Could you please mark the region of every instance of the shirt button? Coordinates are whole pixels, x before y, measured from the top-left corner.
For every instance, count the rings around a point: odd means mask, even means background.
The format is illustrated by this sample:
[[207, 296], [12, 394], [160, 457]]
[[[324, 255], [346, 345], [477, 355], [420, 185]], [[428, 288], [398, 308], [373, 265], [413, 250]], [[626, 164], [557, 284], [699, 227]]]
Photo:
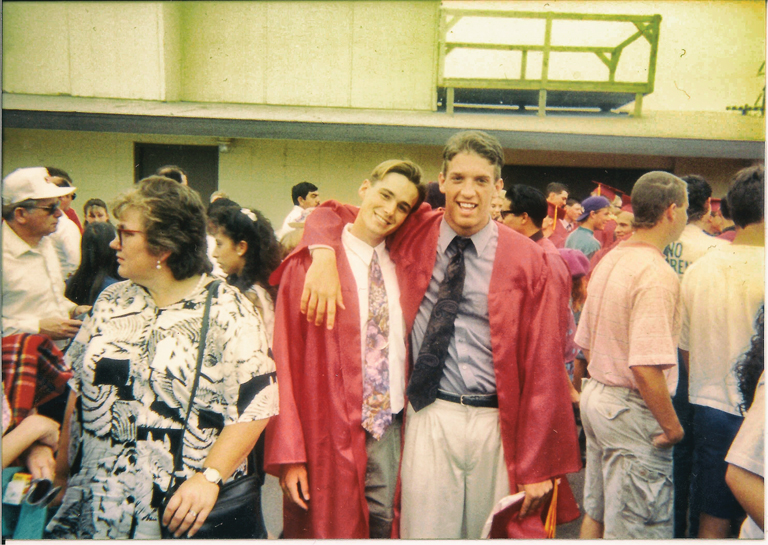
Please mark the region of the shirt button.
[[468, 367], [465, 363], [463, 366], [462, 364], [462, 369], [466, 370]]

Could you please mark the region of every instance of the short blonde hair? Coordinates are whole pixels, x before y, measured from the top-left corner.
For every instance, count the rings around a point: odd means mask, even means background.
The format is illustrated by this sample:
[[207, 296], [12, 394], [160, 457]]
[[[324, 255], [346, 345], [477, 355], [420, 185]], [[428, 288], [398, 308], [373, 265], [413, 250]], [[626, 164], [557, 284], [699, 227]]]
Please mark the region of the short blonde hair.
[[414, 162], [407, 160], [398, 160], [394, 159], [385, 161], [376, 166], [373, 170], [370, 176], [370, 182], [374, 185], [390, 173], [396, 173], [404, 176], [415, 185], [418, 193], [418, 198], [411, 210], [417, 209], [425, 199], [426, 193], [426, 186], [421, 182], [422, 174], [421, 168]]

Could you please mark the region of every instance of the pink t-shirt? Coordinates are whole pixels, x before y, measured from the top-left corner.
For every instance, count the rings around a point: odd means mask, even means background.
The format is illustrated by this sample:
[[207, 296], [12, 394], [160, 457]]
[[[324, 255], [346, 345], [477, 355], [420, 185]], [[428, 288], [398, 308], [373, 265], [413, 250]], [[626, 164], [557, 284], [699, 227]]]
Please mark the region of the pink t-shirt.
[[663, 369], [670, 395], [674, 393], [677, 385], [677, 348], [681, 327], [681, 315], [679, 302], [680, 288], [677, 276], [665, 261], [662, 252], [649, 244], [634, 242], [622, 242], [601, 260], [593, 272], [588, 285], [587, 297], [575, 338], [576, 345], [590, 351], [588, 369], [591, 377], [607, 385], [638, 389], [630, 368], [634, 366], [659, 366]]

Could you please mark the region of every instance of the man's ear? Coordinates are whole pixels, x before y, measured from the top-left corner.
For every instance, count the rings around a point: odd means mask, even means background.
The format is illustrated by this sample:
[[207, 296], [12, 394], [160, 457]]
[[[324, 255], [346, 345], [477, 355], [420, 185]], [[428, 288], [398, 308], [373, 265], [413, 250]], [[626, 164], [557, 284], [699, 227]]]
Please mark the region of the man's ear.
[[666, 215], [667, 219], [671, 222], [675, 221], [676, 210], [678, 206], [674, 203], [673, 203], [667, 208], [666, 213]]
[[522, 225], [526, 225], [529, 221], [531, 221], [529, 216], [527, 212], [523, 212], [520, 216]]
[[441, 193], [445, 194], [445, 177], [442, 171], [438, 175], [438, 183], [439, 189]]
[[303, 197], [299, 196], [297, 199], [298, 203], [298, 207], [299, 206], [303, 208], [304, 202], [307, 200]]
[[14, 211], [13, 217], [14, 221], [20, 224], [26, 224], [26, 216], [27, 210], [22, 207], [16, 207]]
[[366, 179], [361, 185], [358, 190], [358, 194], [361, 200], [363, 200], [369, 188], [373, 185], [370, 181], [371, 180]]
[[502, 178], [499, 178], [495, 183], [495, 187], [497, 195], [498, 195], [501, 190], [502, 190], [504, 186], [504, 182]]

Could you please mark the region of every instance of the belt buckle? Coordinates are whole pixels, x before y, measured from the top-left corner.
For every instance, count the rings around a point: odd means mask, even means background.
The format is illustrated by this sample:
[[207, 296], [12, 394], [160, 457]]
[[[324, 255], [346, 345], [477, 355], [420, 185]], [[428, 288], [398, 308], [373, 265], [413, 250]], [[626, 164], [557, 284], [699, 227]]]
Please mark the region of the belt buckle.
[[464, 400], [465, 395], [461, 394], [463, 395], [460, 395], [460, 405], [465, 406], [467, 406], [468, 405], [465, 405]]

